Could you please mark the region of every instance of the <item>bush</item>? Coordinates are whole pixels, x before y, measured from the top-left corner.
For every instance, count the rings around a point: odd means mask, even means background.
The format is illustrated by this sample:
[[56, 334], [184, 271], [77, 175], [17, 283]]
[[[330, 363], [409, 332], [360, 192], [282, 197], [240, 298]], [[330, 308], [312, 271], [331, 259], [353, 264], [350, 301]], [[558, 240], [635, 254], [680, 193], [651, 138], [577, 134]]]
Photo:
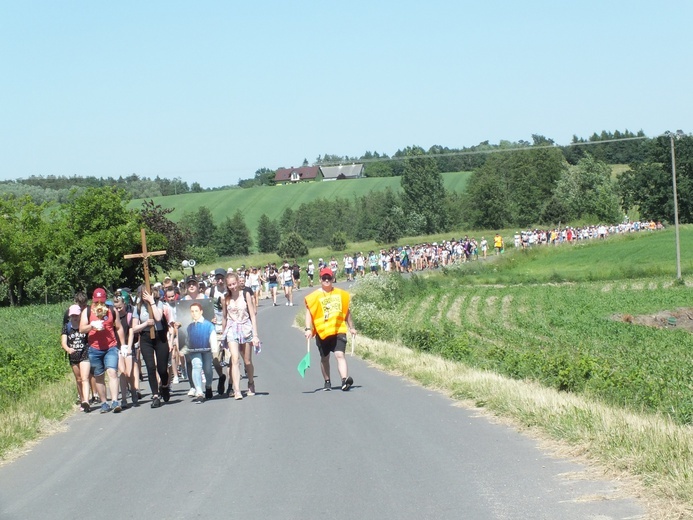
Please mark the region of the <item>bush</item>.
[[337, 251], [342, 251], [346, 250], [347, 246], [347, 238], [345, 232], [337, 232], [332, 235], [330, 246], [332, 250]]
[[297, 232], [291, 232], [282, 239], [277, 252], [280, 257], [285, 258], [298, 258], [308, 256], [308, 248], [302, 237]]
[[4, 331], [3, 340], [0, 344], [0, 410], [4, 409], [9, 403], [14, 402], [39, 389], [45, 384], [59, 380], [70, 372], [69, 363], [60, 345], [61, 319], [65, 304], [44, 306], [0, 309], [0, 330]]

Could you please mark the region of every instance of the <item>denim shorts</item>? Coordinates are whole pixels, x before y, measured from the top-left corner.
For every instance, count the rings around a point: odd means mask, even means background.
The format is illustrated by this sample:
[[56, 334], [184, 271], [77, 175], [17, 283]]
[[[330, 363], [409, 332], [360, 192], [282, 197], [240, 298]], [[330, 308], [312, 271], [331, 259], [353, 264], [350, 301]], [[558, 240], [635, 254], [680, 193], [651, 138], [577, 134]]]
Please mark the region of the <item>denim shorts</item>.
[[108, 369], [118, 370], [118, 358], [120, 349], [116, 346], [110, 348], [106, 351], [97, 349], [90, 346], [89, 349], [89, 359], [92, 371], [95, 376], [101, 376]]

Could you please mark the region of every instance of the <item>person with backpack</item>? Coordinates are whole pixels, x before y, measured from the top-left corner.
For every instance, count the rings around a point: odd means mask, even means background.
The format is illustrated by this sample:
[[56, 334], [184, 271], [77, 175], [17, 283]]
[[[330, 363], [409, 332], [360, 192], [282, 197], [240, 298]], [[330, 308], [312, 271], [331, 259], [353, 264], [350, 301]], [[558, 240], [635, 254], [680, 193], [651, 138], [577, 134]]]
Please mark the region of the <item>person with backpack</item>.
[[[101, 402], [101, 413], [113, 412], [118, 413], [123, 410], [117, 398], [119, 385], [117, 370], [118, 366], [119, 351], [118, 342], [125, 344], [124, 332], [117, 312], [113, 307], [106, 304], [107, 295], [104, 288], [95, 288], [92, 297], [92, 304], [81, 312], [79, 331], [87, 335], [89, 360], [95, 380], [97, 392]], [[105, 382], [105, 373], [109, 375], [109, 387], [112, 403], [108, 404]]]
[[139, 406], [139, 377], [136, 371], [137, 367], [137, 355], [138, 345], [135, 340], [135, 336], [132, 327], [133, 307], [127, 303], [122, 293], [114, 295], [113, 302], [113, 306], [118, 313], [127, 343], [120, 345], [119, 367], [120, 377], [121, 402], [122, 408], [127, 408], [127, 397], [129, 389], [134, 407]]
[[[157, 298], [158, 292], [149, 293], [144, 286], [139, 286], [137, 294], [137, 304], [133, 312], [132, 325], [133, 332], [140, 335], [140, 350], [147, 369], [148, 379], [152, 395], [151, 408], [157, 408], [163, 405], [161, 401], [168, 402], [170, 398], [169, 373], [168, 366], [170, 354], [168, 340], [168, 324], [164, 315], [162, 302]], [[151, 332], [154, 327], [153, 339]]]
[[74, 304], [68, 308], [68, 322], [63, 325], [61, 337], [61, 344], [68, 356], [71, 367], [75, 378], [82, 411], [86, 412], [90, 412], [89, 396], [90, 384], [89, 378], [91, 366], [89, 362], [87, 338], [87, 335], [79, 331], [80, 317], [82, 310], [78, 304]]
[[273, 301], [273, 306], [278, 306], [277, 301], [277, 291], [279, 274], [276, 267], [274, 263], [269, 266], [267, 273], [268, 286], [271, 297]]
[[301, 271], [300, 267], [296, 261], [295, 258], [291, 268], [294, 286], [296, 291], [300, 290], [300, 277]]

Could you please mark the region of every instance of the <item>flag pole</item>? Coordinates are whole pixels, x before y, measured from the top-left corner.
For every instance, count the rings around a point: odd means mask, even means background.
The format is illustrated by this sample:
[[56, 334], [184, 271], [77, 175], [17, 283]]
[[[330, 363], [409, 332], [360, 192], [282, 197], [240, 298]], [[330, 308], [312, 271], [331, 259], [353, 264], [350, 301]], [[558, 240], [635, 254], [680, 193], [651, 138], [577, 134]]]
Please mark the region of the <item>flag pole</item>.
[[310, 367], [310, 336], [306, 340], [306, 348], [307, 352], [306, 354], [299, 363], [297, 369], [301, 377], [304, 378], [306, 370]]

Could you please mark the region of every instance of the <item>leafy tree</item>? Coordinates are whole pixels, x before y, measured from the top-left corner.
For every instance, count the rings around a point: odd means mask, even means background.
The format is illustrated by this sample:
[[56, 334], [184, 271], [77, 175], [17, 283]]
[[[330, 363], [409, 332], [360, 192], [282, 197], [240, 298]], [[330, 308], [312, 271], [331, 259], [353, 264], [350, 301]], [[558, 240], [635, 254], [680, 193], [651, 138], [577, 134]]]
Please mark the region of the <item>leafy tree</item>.
[[308, 256], [308, 248], [302, 237], [297, 232], [290, 232], [283, 237], [279, 245], [277, 253], [281, 258], [296, 258]]
[[383, 191], [372, 192], [367, 195], [356, 198], [352, 206], [353, 210], [350, 216], [348, 217], [349, 227], [348, 235], [354, 240], [372, 240], [376, 238], [383, 219], [388, 215], [392, 215], [396, 212], [397, 216], [396, 220], [401, 229], [404, 230], [406, 222], [409, 218], [402, 209], [402, 203], [399, 195], [389, 188]]
[[417, 147], [410, 147], [405, 152], [406, 158], [404, 162], [404, 169], [401, 181], [403, 193], [402, 197], [405, 210], [420, 214], [424, 217], [425, 223], [424, 233], [432, 233], [446, 229], [448, 222], [447, 215], [440, 209], [444, 206], [445, 192], [442, 177], [437, 169], [435, 161], [431, 158], [427, 157], [422, 149]]
[[[624, 209], [627, 211], [634, 206], [639, 206], [641, 218], [670, 222], [674, 222], [673, 186], [670, 141], [668, 137], [659, 137], [653, 142], [647, 162], [631, 164], [630, 170], [619, 176], [618, 187]], [[685, 136], [675, 142], [679, 223], [693, 223], [693, 137]]]
[[603, 162], [595, 160], [591, 155], [586, 154], [575, 166], [571, 166], [558, 183], [554, 194], [557, 199], [561, 200], [566, 212], [563, 222], [576, 219], [589, 219], [606, 222], [616, 222], [621, 220], [621, 213], [619, 201], [615, 186], [611, 180], [611, 168]]
[[204, 191], [204, 190], [201, 185], [197, 182], [193, 182], [190, 190], [193, 193], [200, 193]]
[[[545, 205], [552, 195], [558, 181], [567, 169], [567, 164], [559, 148], [537, 148], [505, 154], [508, 160], [506, 173], [511, 193], [511, 221], [522, 227], [539, 222]], [[546, 146], [546, 140], [539, 140], [534, 136], [536, 142], [543, 143], [537, 146]]]
[[296, 218], [295, 213], [293, 209], [288, 206], [284, 211], [280, 219], [279, 223], [282, 235], [287, 232], [296, 231]]
[[232, 217], [227, 217], [220, 227], [217, 229], [214, 240], [214, 244], [217, 251], [220, 255], [231, 256], [248, 255], [252, 244], [250, 232], [244, 220], [243, 215], [240, 210], [237, 210]]
[[472, 174], [467, 185], [466, 191], [462, 198], [463, 203], [461, 208], [470, 227], [477, 229], [501, 229], [511, 223], [512, 216], [510, 209], [510, 190], [509, 183], [505, 177], [505, 163], [507, 159], [503, 154], [494, 154], [477, 170]]
[[212, 214], [208, 207], [202, 206], [195, 212], [187, 212], [181, 221], [186, 233], [191, 237], [191, 245], [199, 247], [211, 246], [217, 228], [214, 222]]
[[[179, 262], [184, 258], [184, 253], [190, 239], [186, 231], [167, 217], [174, 209], [166, 209], [150, 200], [144, 200], [140, 211], [140, 215], [145, 226], [148, 231], [148, 246], [151, 250], [166, 249], [167, 255], [150, 257], [150, 265], [155, 267], [160, 266], [165, 271], [170, 271], [178, 266]], [[161, 238], [153, 235], [158, 234]]]
[[173, 195], [182, 194], [190, 192], [190, 189], [187, 182], [183, 182], [181, 178], [177, 177], [173, 179], [163, 178], [156, 176], [155, 181], [159, 186], [162, 195], [166, 196]]
[[365, 176], [373, 178], [378, 177], [389, 177], [393, 176], [393, 170], [392, 165], [390, 161], [384, 160], [386, 161], [377, 161], [371, 162], [365, 165], [364, 172]]
[[376, 239], [379, 244], [394, 244], [401, 238], [400, 231], [398, 226], [390, 216], [384, 218], [384, 220], [379, 230], [378, 235]]
[[140, 219], [133, 213], [125, 208], [129, 198], [123, 190], [108, 187], [99, 189], [92, 187], [65, 207], [65, 213], [61, 225], [72, 232], [71, 238], [66, 235], [66, 243], [61, 245], [65, 253], [60, 256], [67, 261], [63, 267], [67, 272], [73, 288], [87, 290], [98, 284], [108, 288], [114, 288], [124, 283], [136, 285], [141, 271], [141, 263], [123, 259], [124, 254], [141, 251]]
[[41, 217], [46, 206], [36, 205], [28, 196], [21, 199], [7, 198], [0, 199], [0, 234], [0, 280], [5, 284], [8, 298], [11, 305], [22, 304], [28, 285], [35, 279], [41, 277], [40, 263], [45, 255], [51, 240], [51, 234], [49, 224]]
[[449, 229], [458, 229], [463, 227], [464, 221], [464, 198], [462, 194], [454, 192], [446, 192], [446, 196], [443, 209], [449, 220]]
[[346, 250], [347, 246], [347, 238], [345, 232], [337, 232], [333, 234], [330, 242], [332, 250], [337, 251], [342, 251]]
[[269, 219], [268, 215], [264, 214], [259, 219], [257, 232], [258, 234], [258, 250], [263, 253], [267, 253], [276, 251], [281, 238], [280, 230], [277, 222]]

